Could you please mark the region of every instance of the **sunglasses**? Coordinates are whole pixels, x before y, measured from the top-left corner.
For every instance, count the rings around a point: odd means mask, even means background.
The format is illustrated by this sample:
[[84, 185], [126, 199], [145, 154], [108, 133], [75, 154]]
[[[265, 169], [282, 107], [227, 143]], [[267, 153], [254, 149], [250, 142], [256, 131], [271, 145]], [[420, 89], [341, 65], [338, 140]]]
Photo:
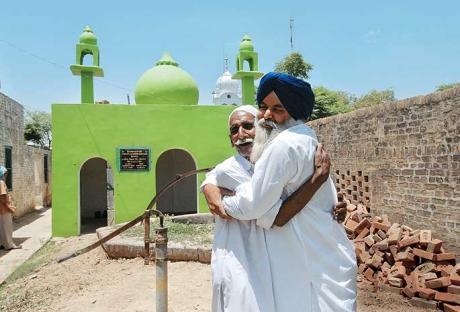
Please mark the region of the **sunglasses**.
[[229, 128], [231, 136], [239, 132], [240, 127], [243, 127], [244, 130], [252, 130], [254, 127], [254, 123], [252, 122], [243, 122], [240, 124], [234, 124]]

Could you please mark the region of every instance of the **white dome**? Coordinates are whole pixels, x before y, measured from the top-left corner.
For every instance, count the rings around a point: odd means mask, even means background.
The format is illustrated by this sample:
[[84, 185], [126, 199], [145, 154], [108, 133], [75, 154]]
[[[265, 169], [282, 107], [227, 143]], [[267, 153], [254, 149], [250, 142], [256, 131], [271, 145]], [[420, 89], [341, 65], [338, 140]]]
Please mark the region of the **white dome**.
[[222, 92], [239, 93], [240, 85], [240, 81], [238, 80], [232, 79], [232, 77], [231, 73], [227, 70], [217, 79], [216, 86], [216, 92]]

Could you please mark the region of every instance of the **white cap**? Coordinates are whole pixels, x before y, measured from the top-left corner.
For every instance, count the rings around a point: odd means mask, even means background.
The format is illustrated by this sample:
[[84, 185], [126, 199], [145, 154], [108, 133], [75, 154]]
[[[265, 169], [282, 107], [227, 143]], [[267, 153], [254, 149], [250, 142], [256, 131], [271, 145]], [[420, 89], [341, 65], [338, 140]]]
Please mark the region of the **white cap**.
[[257, 117], [258, 111], [259, 110], [255, 107], [251, 105], [241, 105], [243, 106], [239, 106], [233, 110], [230, 114], [228, 118], [228, 124], [230, 127], [230, 120], [232, 115], [236, 112], [240, 111], [248, 113], [254, 116], [255, 117]]

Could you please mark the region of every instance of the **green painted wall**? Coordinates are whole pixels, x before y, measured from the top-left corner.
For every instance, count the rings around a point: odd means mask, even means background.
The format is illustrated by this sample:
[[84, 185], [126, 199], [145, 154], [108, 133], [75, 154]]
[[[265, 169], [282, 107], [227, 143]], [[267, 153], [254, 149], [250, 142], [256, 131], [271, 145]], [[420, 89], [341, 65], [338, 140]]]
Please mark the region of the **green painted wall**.
[[[186, 149], [196, 161], [197, 168], [213, 166], [233, 154], [228, 137], [227, 122], [228, 114], [235, 108], [231, 106], [149, 105], [114, 105], [52, 104], [53, 146], [53, 193], [52, 230], [53, 236], [70, 236], [79, 234], [79, 179], [80, 169], [84, 162], [93, 157], [101, 157], [109, 163], [113, 170], [115, 219], [117, 223], [128, 221], [142, 213], [155, 193], [155, 168], [157, 159], [164, 151], [174, 148]], [[151, 170], [147, 172], [119, 172], [116, 163], [116, 148], [121, 146], [130, 147], [151, 147]], [[200, 193], [199, 202], [199, 212], [207, 212], [206, 202]], [[201, 174], [198, 179], [198, 187], [204, 178]]]

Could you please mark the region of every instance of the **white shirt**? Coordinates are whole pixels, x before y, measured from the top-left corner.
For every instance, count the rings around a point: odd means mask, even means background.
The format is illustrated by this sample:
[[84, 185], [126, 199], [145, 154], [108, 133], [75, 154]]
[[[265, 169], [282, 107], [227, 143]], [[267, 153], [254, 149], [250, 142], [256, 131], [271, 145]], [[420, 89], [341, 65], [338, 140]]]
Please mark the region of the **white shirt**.
[[331, 179], [325, 182], [315, 194], [307, 205], [283, 227], [271, 226], [281, 204], [279, 198], [290, 195], [314, 174], [314, 154], [318, 139], [312, 129], [302, 124], [284, 131], [271, 142], [255, 165], [254, 174], [251, 180], [237, 187], [237, 195], [224, 198], [224, 205], [229, 214], [238, 219], [245, 220], [258, 219], [258, 224], [270, 230], [265, 231], [273, 283], [276, 308], [278, 312], [293, 311], [356, 311], [356, 279], [357, 269], [354, 249], [347, 237], [343, 227], [334, 220], [331, 212], [337, 200], [335, 188]]
[[[223, 311], [238, 312], [275, 312], [275, 307], [270, 268], [267, 248], [265, 240], [265, 230], [257, 225], [255, 220], [244, 221], [234, 220], [226, 221], [216, 216], [212, 257], [211, 261], [213, 294], [212, 299], [212, 311], [219, 312]], [[238, 154], [217, 165], [214, 170], [207, 174], [206, 180], [202, 183], [202, 187], [208, 183], [234, 190], [239, 185], [250, 180], [252, 169], [251, 163]]]

